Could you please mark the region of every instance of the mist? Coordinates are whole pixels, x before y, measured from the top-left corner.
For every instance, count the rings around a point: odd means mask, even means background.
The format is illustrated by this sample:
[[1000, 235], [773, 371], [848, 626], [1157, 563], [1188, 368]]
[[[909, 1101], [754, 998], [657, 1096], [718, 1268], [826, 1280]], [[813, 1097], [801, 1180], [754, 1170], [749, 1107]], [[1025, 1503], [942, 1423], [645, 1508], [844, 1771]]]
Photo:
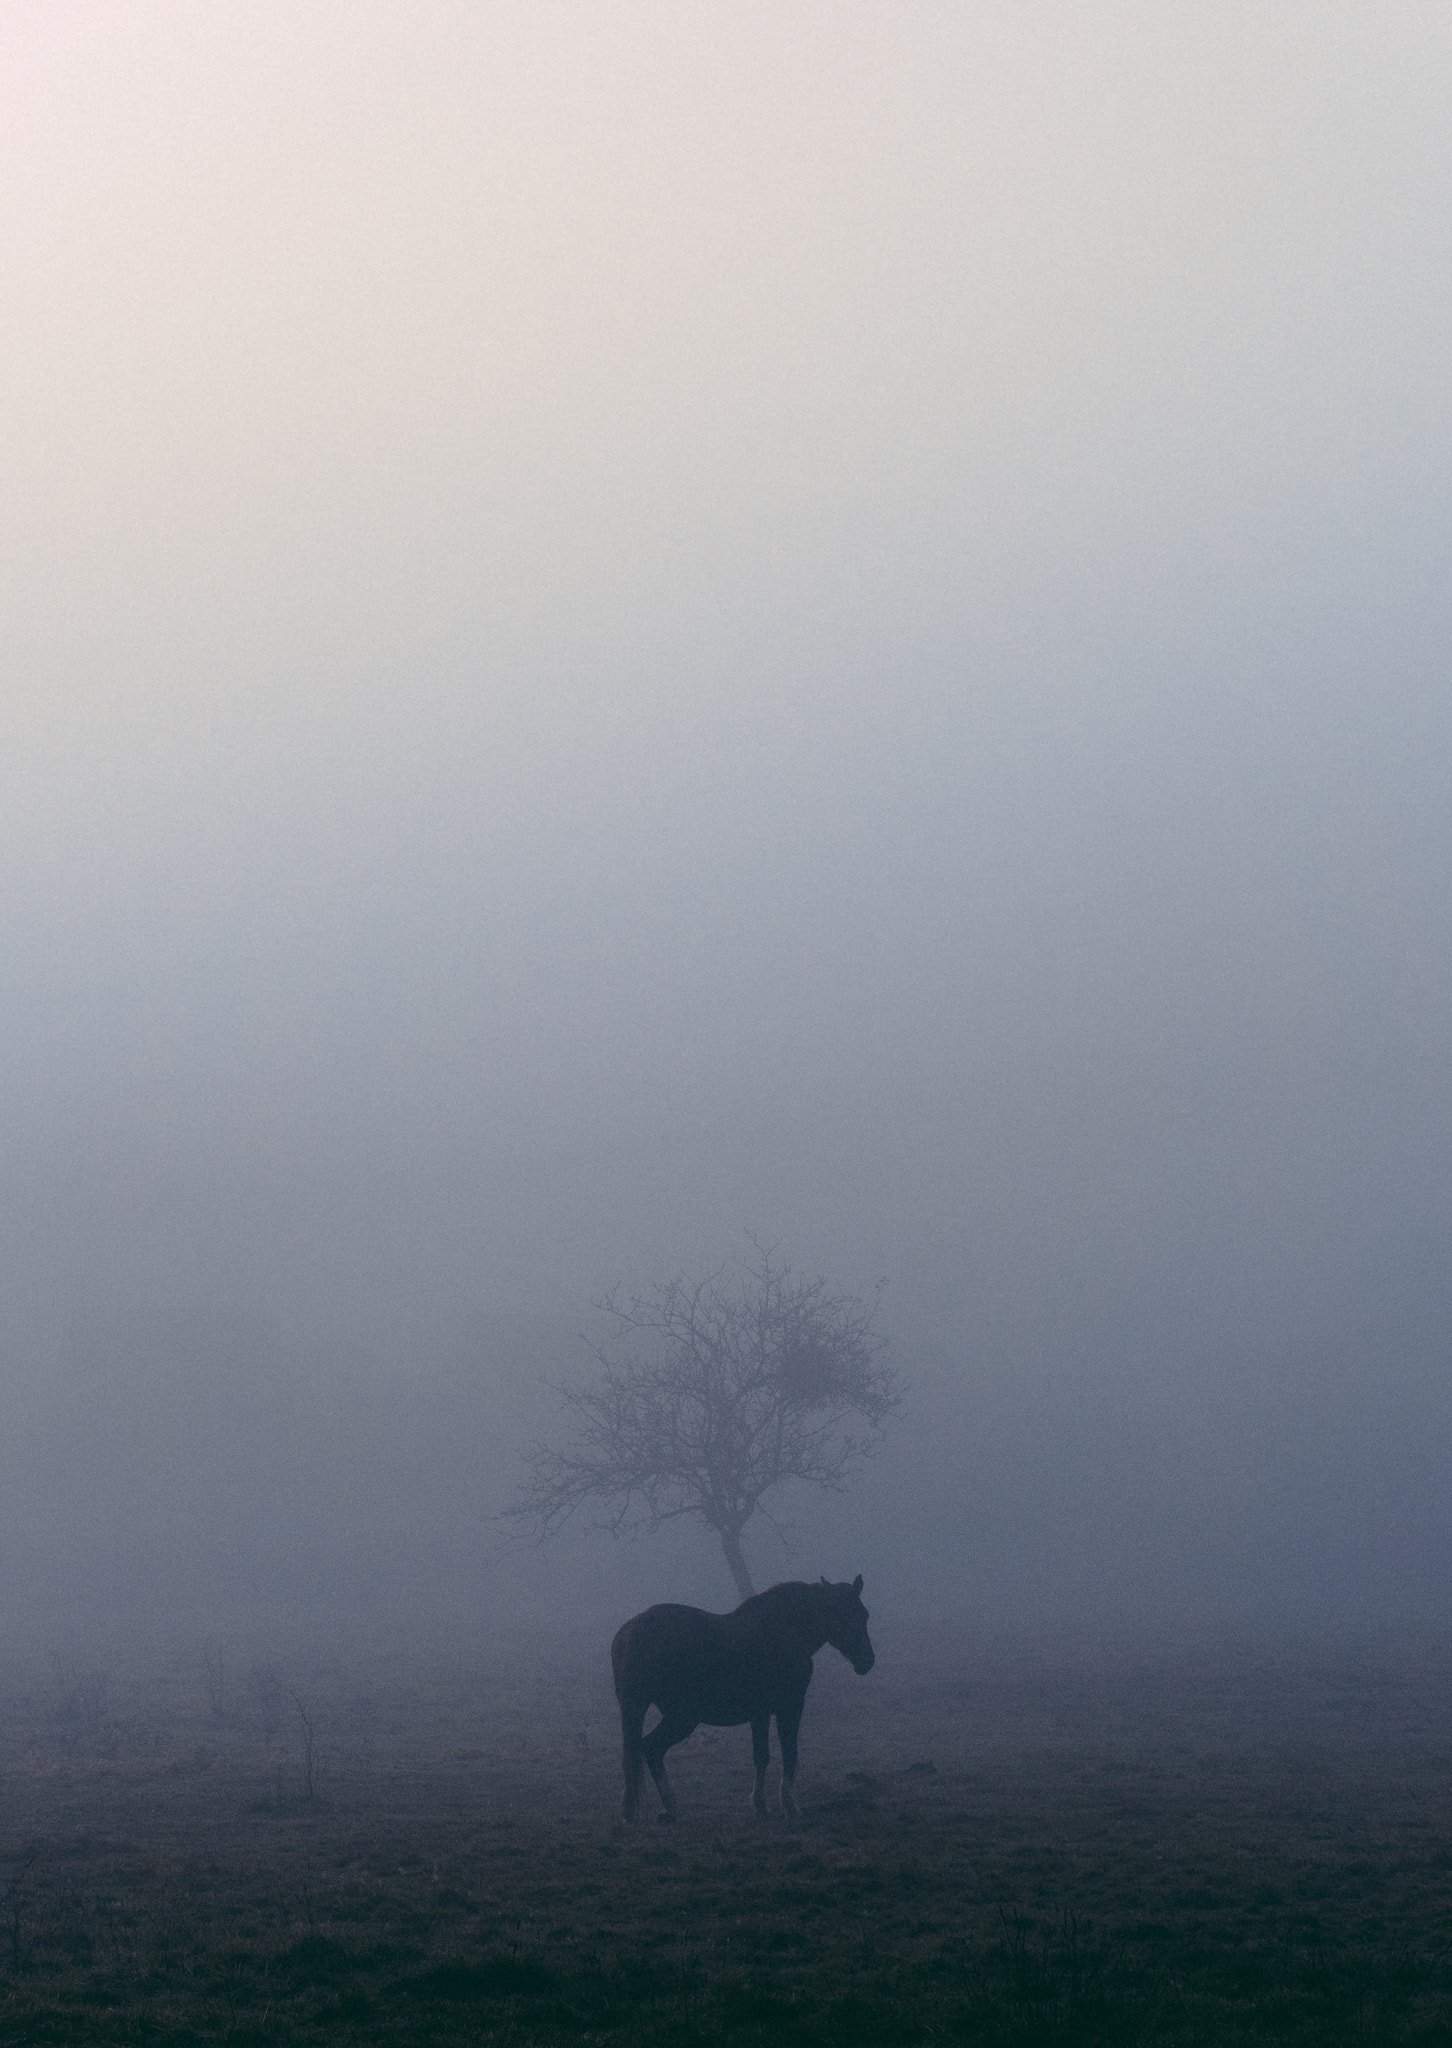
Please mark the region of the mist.
[[754, 1534], [757, 1577], [865, 1574], [874, 1606], [1030, 1622], [1443, 1616], [1451, 1555], [1449, 782], [1447, 21], [1424, 7], [733, 6], [147, 5], [12, 9], [3, 23], [4, 361], [0, 1355], [6, 1380], [0, 1610], [13, 1632], [82, 1630], [115, 1615], [333, 1618], [605, 1613], [666, 1596], [725, 1606], [730, 1589], [705, 1535], [509, 1550], [496, 1522], [604, 1293], [738, 1257], [749, 1234], [882, 1304], [907, 1396], [884, 1454], [843, 1500], [791, 1500], [794, 1547]]

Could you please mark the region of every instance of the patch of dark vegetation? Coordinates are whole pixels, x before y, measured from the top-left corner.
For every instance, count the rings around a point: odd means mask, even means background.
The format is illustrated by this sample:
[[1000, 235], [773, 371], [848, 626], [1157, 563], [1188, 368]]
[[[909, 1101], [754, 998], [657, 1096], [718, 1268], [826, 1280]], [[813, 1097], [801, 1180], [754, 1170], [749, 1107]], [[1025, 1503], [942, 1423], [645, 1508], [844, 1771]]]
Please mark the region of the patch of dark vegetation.
[[536, 1962], [505, 1956], [475, 1964], [446, 1962], [391, 1987], [395, 1995], [460, 2002], [474, 2002], [521, 1996], [536, 1996], [556, 1986], [557, 1974]]
[[299, 1984], [329, 1983], [342, 1974], [351, 1974], [357, 1967], [357, 1961], [351, 1951], [335, 1940], [319, 1934], [311, 1934], [295, 1942], [272, 1959], [271, 1968], [281, 1978], [290, 1979]]

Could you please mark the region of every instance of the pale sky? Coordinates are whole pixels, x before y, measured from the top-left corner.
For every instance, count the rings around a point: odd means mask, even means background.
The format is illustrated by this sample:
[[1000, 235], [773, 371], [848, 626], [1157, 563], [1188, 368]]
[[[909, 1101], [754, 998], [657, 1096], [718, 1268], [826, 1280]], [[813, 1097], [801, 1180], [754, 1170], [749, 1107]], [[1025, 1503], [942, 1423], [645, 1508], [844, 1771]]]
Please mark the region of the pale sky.
[[1079, 637], [1182, 603], [1304, 582], [1329, 551], [1388, 550], [1386, 524], [1438, 485], [1446, 420], [1446, 16], [1429, 6], [1065, 6], [165, 6], [8, 7], [3, 37], [7, 611], [19, 731], [6, 750], [10, 817], [65, 817], [76, 800], [148, 835], [159, 799], [248, 814], [300, 774], [341, 795], [453, 752], [546, 749], [593, 719], [673, 717], [780, 683], [749, 674], [784, 642], [982, 634]]
[[78, 1293], [219, 1298], [407, 1360], [487, 1306], [570, 1308], [606, 1287], [724, 1258], [750, 1228], [853, 1285], [885, 1272], [903, 1325], [1063, 1328], [1078, 1299], [1172, 1381], [1165, 1330], [1288, 1329], [1388, 1234], [1450, 1231], [1447, 594], [1452, 18], [1432, 5], [893, 4], [39, 4], [13, 0], [0, 19], [0, 592], [4, 592], [0, 950], [9, 1054], [0, 1090], [11, 1356], [40, 1360]]

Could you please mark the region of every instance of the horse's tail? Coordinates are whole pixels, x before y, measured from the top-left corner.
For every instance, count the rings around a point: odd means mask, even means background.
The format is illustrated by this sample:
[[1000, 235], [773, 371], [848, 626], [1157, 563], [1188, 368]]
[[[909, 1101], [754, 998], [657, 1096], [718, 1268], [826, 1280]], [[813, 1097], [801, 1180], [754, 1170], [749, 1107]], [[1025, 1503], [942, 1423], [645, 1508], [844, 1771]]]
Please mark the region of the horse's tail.
[[614, 1685], [621, 1713], [624, 1786], [622, 1814], [629, 1822], [636, 1818], [643, 1758], [643, 1724], [649, 1701], [631, 1681], [632, 1624], [627, 1623], [616, 1633], [611, 1650]]

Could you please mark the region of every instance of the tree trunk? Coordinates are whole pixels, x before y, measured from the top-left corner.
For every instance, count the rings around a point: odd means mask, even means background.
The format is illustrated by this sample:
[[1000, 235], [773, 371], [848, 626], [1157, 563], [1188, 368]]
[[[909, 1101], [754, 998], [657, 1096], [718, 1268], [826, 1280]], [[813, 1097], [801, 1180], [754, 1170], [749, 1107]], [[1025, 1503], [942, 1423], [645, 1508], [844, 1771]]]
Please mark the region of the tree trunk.
[[741, 1549], [739, 1529], [723, 1528], [719, 1532], [722, 1549], [740, 1597], [743, 1601], [752, 1596], [755, 1589]]

